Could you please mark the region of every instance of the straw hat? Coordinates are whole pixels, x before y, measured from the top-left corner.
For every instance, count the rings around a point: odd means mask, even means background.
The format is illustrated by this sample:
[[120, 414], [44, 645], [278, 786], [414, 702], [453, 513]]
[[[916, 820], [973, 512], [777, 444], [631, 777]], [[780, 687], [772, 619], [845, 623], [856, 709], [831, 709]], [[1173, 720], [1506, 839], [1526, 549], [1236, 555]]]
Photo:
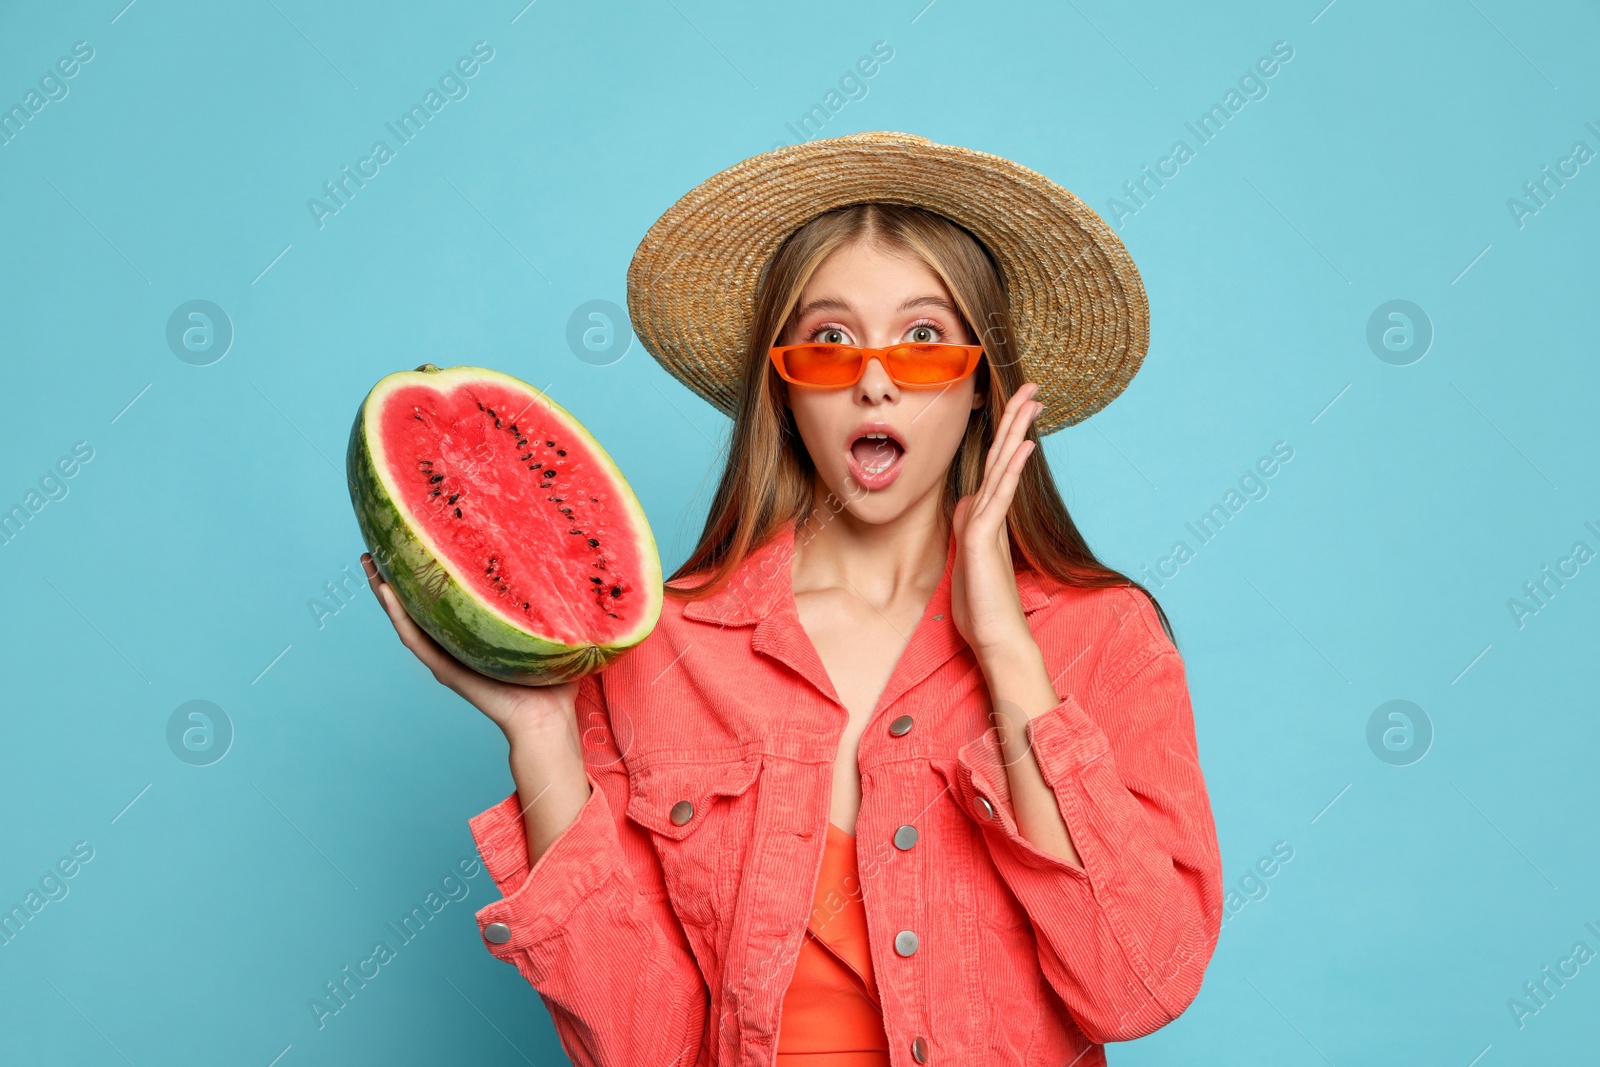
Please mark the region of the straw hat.
[[653, 357], [683, 383], [731, 418], [736, 412], [741, 369], [759, 284], [778, 246], [799, 226], [830, 209], [870, 201], [915, 205], [942, 214], [971, 231], [995, 256], [1009, 297], [1015, 346], [1027, 379], [1039, 383], [1036, 434], [1043, 435], [1085, 419], [1118, 396], [1135, 374], [1148, 346], [1148, 304], [1142, 281], [1124, 245], [1102, 218], [1070, 192], [1033, 170], [992, 154], [941, 144], [907, 133], [876, 131], [803, 143], [759, 154], [715, 174], [686, 193], [648, 230], [632, 258], [627, 277], [628, 312], [634, 332]]

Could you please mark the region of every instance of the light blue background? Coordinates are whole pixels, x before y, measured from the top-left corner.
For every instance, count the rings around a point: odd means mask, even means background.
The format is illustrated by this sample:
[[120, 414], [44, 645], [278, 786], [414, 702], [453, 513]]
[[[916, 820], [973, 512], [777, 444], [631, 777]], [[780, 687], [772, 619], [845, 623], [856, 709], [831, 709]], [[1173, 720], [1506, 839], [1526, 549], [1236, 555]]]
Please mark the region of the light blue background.
[[[1010, 157], [1055, 178], [1100, 211], [1214, 104], [1279, 40], [1295, 55], [1121, 230], [1150, 292], [1151, 353], [1125, 396], [1044, 448], [1076, 516], [1103, 559], [1133, 573], [1153, 564], [1279, 440], [1294, 459], [1156, 594], [1175, 620], [1230, 887], [1281, 840], [1295, 853], [1227, 923], [1201, 995], [1184, 1016], [1154, 1036], [1110, 1050], [1116, 1063], [1541, 1065], [1594, 1055], [1600, 964], [1590, 963], [1519, 1029], [1506, 1003], [1600, 925], [1595, 788], [1599, 563], [1590, 563], [1520, 628], [1506, 603], [1581, 540], [1600, 551], [1594, 376], [1600, 163], [1590, 163], [1520, 228], [1506, 202], [1600, 125], [1594, 5], [1308, 3], [984, 5], [956, 0], [766, 7], [727, 2], [374, 4], [93, 2], [0, 13], [0, 105], [11, 106], [80, 39], [95, 55], [0, 153], [0, 345], [6, 377], [0, 508], [11, 508], [79, 440], [95, 455], [0, 553], [4, 666], [0, 904], [15, 904], [79, 840], [95, 855], [0, 954], [0, 1061], [88, 1064], [561, 1063], [561, 1053], [534, 990], [483, 950], [471, 914], [494, 896], [486, 872], [320, 1031], [306, 1005], [473, 850], [466, 819], [510, 792], [501, 735], [411, 658], [365, 592], [319, 625], [309, 605], [362, 551], [340, 468], [354, 407], [378, 376], [425, 362], [493, 365], [549, 390], [605, 442], [645, 502], [669, 569], [685, 558], [707, 506], [728, 423], [633, 347], [608, 367], [578, 359], [565, 341], [573, 309], [596, 298], [623, 304], [627, 263], [642, 233], [678, 196], [715, 171], [775, 145], [877, 40], [894, 55], [820, 133], [897, 129]], [[322, 229], [305, 204], [480, 39], [495, 58]], [[236, 330], [227, 356], [203, 368], [177, 359], [164, 340], [168, 315], [193, 298], [220, 304]], [[224, 760], [194, 768], [168, 750], [166, 720], [189, 699], [215, 701], [237, 730]], [[1392, 698], [1419, 704], [1436, 734], [1424, 759], [1393, 767], [1368, 749], [1367, 718]], [[1368, 316], [1394, 298], [1420, 304], [1436, 332], [1424, 359], [1395, 367], [1367, 347]]]

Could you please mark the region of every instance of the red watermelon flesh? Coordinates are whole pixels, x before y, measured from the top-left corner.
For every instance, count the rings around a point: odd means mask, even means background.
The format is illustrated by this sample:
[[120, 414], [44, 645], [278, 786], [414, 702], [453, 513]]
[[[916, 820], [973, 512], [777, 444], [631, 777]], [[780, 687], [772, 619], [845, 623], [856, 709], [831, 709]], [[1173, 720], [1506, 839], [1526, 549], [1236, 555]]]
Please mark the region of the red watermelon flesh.
[[662, 596], [660, 564], [643, 510], [615, 464], [580, 423], [541, 391], [503, 374], [469, 366], [439, 370], [428, 368], [389, 376], [375, 386], [356, 421], [351, 442], [352, 493], [370, 548], [377, 539], [394, 556], [401, 548], [400, 528], [415, 540], [409, 583], [391, 583], [417, 621], [459, 658], [487, 675], [552, 682], [592, 671], [647, 635], [659, 614]]

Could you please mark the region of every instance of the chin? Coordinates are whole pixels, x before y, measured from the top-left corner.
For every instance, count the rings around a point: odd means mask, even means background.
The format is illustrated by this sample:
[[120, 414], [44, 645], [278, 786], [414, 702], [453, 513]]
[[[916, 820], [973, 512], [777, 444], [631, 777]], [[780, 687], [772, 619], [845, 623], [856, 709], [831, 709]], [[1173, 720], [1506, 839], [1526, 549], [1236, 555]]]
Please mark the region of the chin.
[[875, 525], [884, 525], [900, 519], [910, 511], [915, 503], [935, 487], [929, 486], [916, 486], [902, 476], [884, 490], [868, 491], [855, 481], [848, 472], [841, 472], [837, 478], [827, 482], [829, 489], [837, 499], [844, 502], [844, 508], [859, 521]]

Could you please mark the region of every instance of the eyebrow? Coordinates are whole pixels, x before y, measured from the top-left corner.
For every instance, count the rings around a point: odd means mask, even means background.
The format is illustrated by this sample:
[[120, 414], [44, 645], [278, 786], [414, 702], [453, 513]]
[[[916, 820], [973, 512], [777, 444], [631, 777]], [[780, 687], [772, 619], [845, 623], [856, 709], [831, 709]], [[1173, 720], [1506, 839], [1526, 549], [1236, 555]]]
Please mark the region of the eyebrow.
[[[797, 308], [795, 312], [796, 319], [801, 318], [818, 311], [850, 312], [854, 310], [848, 301], [832, 297], [813, 300]], [[958, 310], [940, 296], [926, 295], [908, 299], [900, 305], [896, 312], [903, 312], [919, 307], [934, 307], [944, 310], [952, 315], [959, 315]]]

